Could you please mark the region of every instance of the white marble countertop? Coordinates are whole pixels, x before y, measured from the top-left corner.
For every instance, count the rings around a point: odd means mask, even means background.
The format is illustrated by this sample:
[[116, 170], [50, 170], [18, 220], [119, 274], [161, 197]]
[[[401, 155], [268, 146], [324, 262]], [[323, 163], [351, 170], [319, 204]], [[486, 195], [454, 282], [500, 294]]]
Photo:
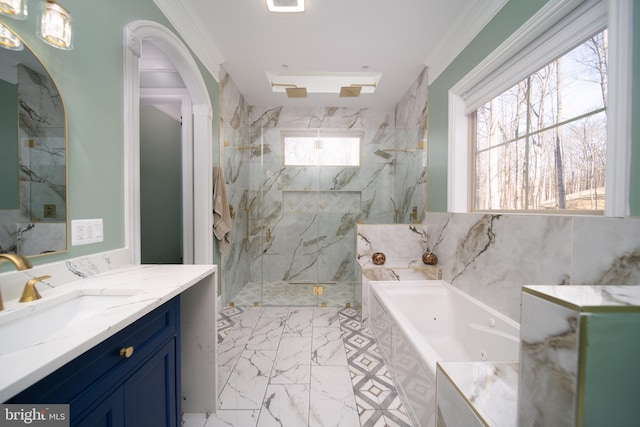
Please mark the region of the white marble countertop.
[[[110, 271], [48, 290], [43, 290], [39, 287], [43, 299], [28, 303], [19, 303], [15, 300], [4, 302], [5, 310], [0, 312], [0, 324], [4, 316], [15, 316], [17, 311], [27, 309], [34, 312], [50, 299], [71, 292], [88, 291], [94, 294], [109, 294], [128, 293], [135, 289], [136, 294], [124, 299], [121, 303], [49, 336], [46, 340], [19, 350], [0, 354], [0, 403], [5, 401], [56, 370], [83, 353], [126, 327], [216, 271], [216, 267], [212, 265], [137, 265]], [[0, 330], [0, 340], [7, 339]]]
[[640, 312], [640, 286], [615, 286], [611, 285], [603, 286], [596, 286], [579, 285], [575, 286], [526, 286], [522, 288], [524, 292], [564, 305], [579, 311], [603, 311], [610, 310], [614, 311], [619, 310]]
[[479, 362], [439, 362], [440, 367], [468, 403], [487, 425], [495, 427], [517, 426], [517, 408], [519, 363]]

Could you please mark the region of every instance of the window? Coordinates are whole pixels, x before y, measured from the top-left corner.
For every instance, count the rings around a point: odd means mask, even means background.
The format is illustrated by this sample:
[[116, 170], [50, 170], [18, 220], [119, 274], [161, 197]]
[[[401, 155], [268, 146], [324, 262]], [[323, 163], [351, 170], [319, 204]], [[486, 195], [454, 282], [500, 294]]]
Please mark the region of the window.
[[605, 30], [589, 38], [567, 53], [549, 63], [477, 109], [472, 115], [474, 122], [473, 173], [474, 183], [473, 210], [567, 210], [604, 211], [607, 132], [607, 54], [608, 46], [607, 31]]
[[[557, 196], [544, 193], [553, 187], [557, 194], [558, 181], [551, 187], [556, 168], [555, 139], [544, 154], [537, 142], [556, 133], [565, 141], [569, 141], [568, 133], [580, 124], [593, 126], [598, 119], [606, 118], [606, 159], [599, 160], [606, 176], [604, 216], [629, 216], [630, 161], [631, 155], [631, 101], [629, 91], [632, 84], [633, 0], [550, 0], [522, 26], [449, 90], [447, 196], [447, 210], [451, 212], [466, 212], [500, 205], [500, 198], [507, 199], [507, 208], [573, 213], [578, 210], [570, 205], [571, 197], [581, 197], [578, 182], [598, 175], [593, 171], [571, 168], [570, 164], [577, 164], [577, 145], [561, 143], [563, 185], [565, 194], [565, 209], [557, 210], [548, 206], [560, 204]], [[606, 109], [584, 103], [577, 103], [583, 109], [578, 113], [565, 106], [558, 120], [557, 99], [551, 96], [546, 101], [545, 114], [539, 119], [530, 110], [539, 107], [535, 98], [535, 73], [543, 73], [548, 64], [554, 68], [556, 60], [606, 29], [603, 35], [608, 42], [606, 97]], [[510, 96], [517, 99], [519, 89], [530, 91], [526, 102], [521, 100], [517, 126], [510, 123], [510, 129], [499, 129], [487, 142], [490, 127], [502, 113], [500, 104]], [[540, 150], [523, 158], [519, 164], [514, 160], [502, 163], [503, 171], [497, 171], [497, 158], [501, 157], [499, 150], [517, 152]], [[603, 190], [601, 180], [586, 190], [599, 199]], [[494, 110], [484, 124], [473, 119], [481, 112], [487, 114], [486, 105]], [[486, 141], [479, 141], [478, 157], [485, 156], [484, 162], [477, 161], [474, 142], [476, 133]], [[509, 189], [504, 196], [497, 196], [494, 190], [509, 180]], [[475, 181], [475, 167], [493, 168]], [[553, 163], [553, 172], [535, 175], [545, 164], [549, 167]], [[486, 199], [476, 205], [475, 197], [481, 187]], [[598, 200], [590, 212], [601, 212], [602, 201]], [[568, 105], [569, 94], [562, 99], [562, 105]], [[563, 86], [568, 80], [562, 73], [560, 81]], [[589, 175], [585, 177], [567, 176], [568, 173]], [[569, 66], [560, 64], [561, 73]], [[561, 95], [571, 90], [562, 88]], [[534, 120], [542, 121], [538, 128]], [[604, 131], [599, 136], [605, 138]]]
[[344, 133], [340, 134], [322, 134], [316, 131], [310, 131], [306, 132], [287, 132], [283, 133], [284, 152], [284, 164], [288, 166], [349, 166], [356, 167], [360, 165], [360, 151], [362, 136], [361, 134]]

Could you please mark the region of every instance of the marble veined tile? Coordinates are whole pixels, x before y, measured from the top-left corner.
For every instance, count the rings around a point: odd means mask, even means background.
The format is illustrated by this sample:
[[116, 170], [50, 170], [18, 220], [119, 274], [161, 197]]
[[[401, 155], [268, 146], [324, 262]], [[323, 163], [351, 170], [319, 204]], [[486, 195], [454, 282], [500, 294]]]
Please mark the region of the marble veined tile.
[[210, 415], [204, 427], [251, 427], [256, 426], [260, 412], [259, 410], [219, 410], [214, 414]]
[[277, 350], [284, 326], [284, 320], [280, 317], [275, 317], [271, 318], [267, 317], [263, 317], [257, 324], [250, 338], [247, 343], [247, 349], [258, 350]]
[[280, 343], [271, 375], [270, 384], [306, 384], [310, 383], [311, 337], [283, 336]]
[[309, 427], [325, 426], [329, 427], [351, 427], [360, 425], [358, 414], [355, 403], [348, 366], [313, 366], [311, 372], [311, 384]]
[[232, 372], [226, 385], [223, 389], [220, 395], [219, 404], [219, 409], [261, 409], [264, 394], [268, 384], [270, 373], [274, 363], [276, 351], [246, 350], [241, 355], [235, 368]]
[[314, 310], [313, 327], [339, 327], [340, 325], [338, 311], [339, 309], [336, 307], [328, 307], [324, 308], [315, 308]]
[[260, 427], [303, 426], [308, 425], [310, 390], [308, 384], [284, 385], [271, 385], [267, 388], [263, 405], [257, 425]]
[[253, 327], [243, 327], [241, 323], [237, 323], [225, 337], [218, 347], [217, 354], [217, 361], [218, 365], [227, 365], [231, 366], [235, 365], [241, 354], [244, 350], [253, 330]]
[[283, 332], [283, 337], [287, 336], [312, 337], [312, 330], [314, 310], [313, 308], [291, 308], [289, 312], [289, 316], [286, 321]]
[[341, 328], [314, 327], [311, 360], [313, 365], [347, 365], [347, 361], [344, 344], [342, 337]]

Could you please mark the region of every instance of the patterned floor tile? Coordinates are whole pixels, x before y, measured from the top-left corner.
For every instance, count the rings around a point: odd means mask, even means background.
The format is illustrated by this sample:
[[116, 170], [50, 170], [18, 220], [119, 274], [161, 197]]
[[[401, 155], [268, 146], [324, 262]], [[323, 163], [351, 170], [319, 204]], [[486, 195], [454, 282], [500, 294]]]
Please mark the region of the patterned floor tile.
[[[271, 371], [265, 364], [255, 378], [246, 377], [246, 371], [260, 364], [230, 365], [220, 371], [222, 406], [233, 410], [223, 410], [207, 421], [207, 426], [230, 425], [243, 419], [248, 425], [254, 425], [260, 419], [259, 425], [276, 425], [280, 415], [297, 416], [301, 414], [299, 410], [289, 411], [290, 396], [306, 399], [311, 403], [314, 397], [322, 404], [313, 403], [308, 414], [308, 425], [322, 426], [337, 422], [333, 417], [338, 409], [331, 406], [338, 393], [341, 397], [337, 400], [344, 403], [345, 396], [332, 388], [342, 381], [330, 380], [319, 389], [318, 381], [327, 375], [313, 377], [313, 372], [320, 373], [325, 369], [330, 373], [335, 369], [347, 369], [354, 405], [353, 411], [357, 420], [352, 419], [345, 424], [351, 427], [412, 427], [411, 422], [397, 392], [371, 331], [360, 324], [358, 311], [351, 308], [271, 307], [236, 307], [224, 307], [218, 319], [218, 341], [241, 350], [248, 348], [246, 343], [256, 343], [272, 323], [277, 326], [273, 341], [269, 358], [275, 357], [275, 339], [279, 341], [276, 360]], [[262, 410], [258, 410], [254, 398], [249, 399], [245, 394], [253, 394], [259, 381], [261, 391], [265, 387], [274, 392], [265, 394]], [[301, 360], [297, 351], [302, 346], [311, 350], [307, 362]], [[282, 372], [296, 372], [299, 366], [301, 371], [311, 369], [311, 379], [306, 372], [304, 376], [292, 375], [285, 377]], [[254, 385], [248, 389], [232, 383], [237, 382]], [[279, 407], [274, 406], [276, 401], [274, 396], [279, 396]], [[250, 408], [255, 410], [236, 410], [236, 408]], [[333, 390], [327, 394], [326, 386]], [[327, 413], [327, 406], [334, 408]], [[296, 423], [304, 423], [299, 418]], [[317, 366], [326, 363], [330, 366]], [[248, 404], [245, 399], [255, 403]], [[267, 385], [265, 376], [269, 378]]]

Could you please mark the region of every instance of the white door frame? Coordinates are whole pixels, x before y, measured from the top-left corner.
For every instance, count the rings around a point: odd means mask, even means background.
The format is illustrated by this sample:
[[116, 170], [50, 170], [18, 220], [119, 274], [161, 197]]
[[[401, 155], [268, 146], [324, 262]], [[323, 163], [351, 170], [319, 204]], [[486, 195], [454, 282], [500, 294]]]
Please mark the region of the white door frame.
[[142, 41], [146, 39], [162, 50], [174, 65], [184, 82], [190, 103], [189, 107], [183, 106], [183, 122], [192, 122], [188, 118], [193, 117], [193, 127], [186, 136], [183, 126], [183, 182], [190, 183], [183, 187], [183, 208], [188, 204], [188, 208], [183, 217], [183, 226], [185, 246], [189, 242], [183, 263], [206, 264], [213, 264], [213, 233], [212, 196], [213, 190], [212, 175], [212, 109], [207, 87], [195, 61], [184, 44], [167, 28], [155, 22], [149, 21], [133, 21], [124, 28], [124, 97], [125, 229], [125, 245], [130, 251], [132, 264], [141, 264], [140, 228], [140, 130], [139, 109], [141, 94], [139, 79], [139, 65]]

